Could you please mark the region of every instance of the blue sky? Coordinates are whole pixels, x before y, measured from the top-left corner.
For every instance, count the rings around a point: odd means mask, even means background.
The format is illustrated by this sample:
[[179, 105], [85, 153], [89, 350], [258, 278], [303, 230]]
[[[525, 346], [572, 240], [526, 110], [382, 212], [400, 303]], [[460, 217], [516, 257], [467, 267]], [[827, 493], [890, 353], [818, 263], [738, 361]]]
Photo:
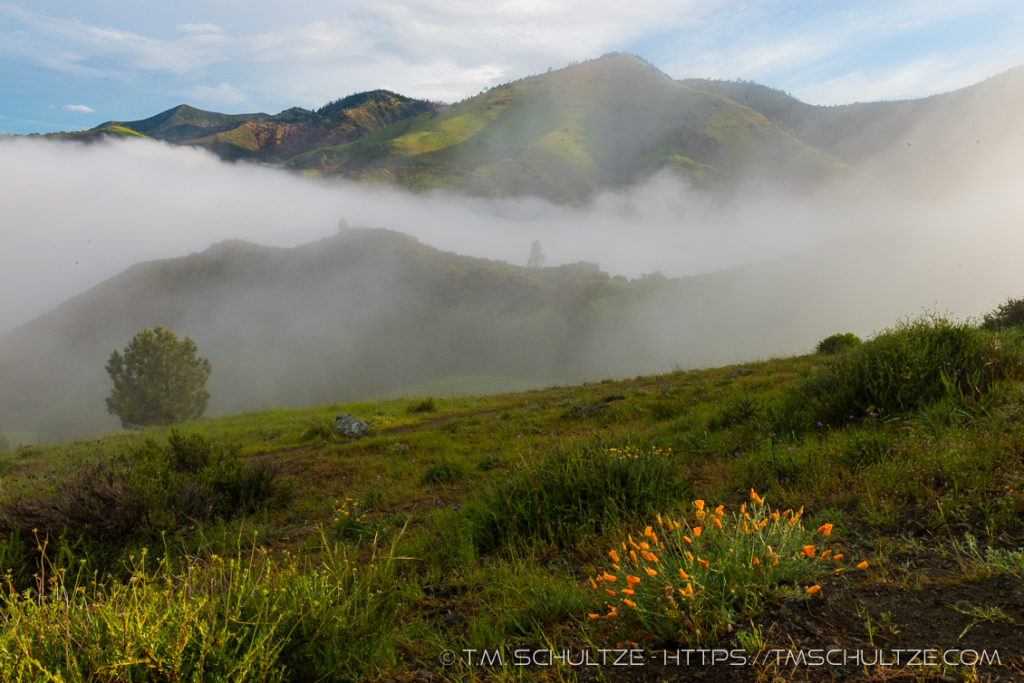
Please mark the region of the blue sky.
[[356, 3], [320, 0], [184, 0], [172, 3], [153, 0], [0, 0], [0, 131], [19, 134], [88, 128], [110, 119], [139, 120], [181, 103], [222, 112], [277, 112], [292, 106], [312, 108], [354, 92], [382, 88], [428, 99], [456, 101], [503, 82], [616, 50], [640, 55], [674, 78], [703, 77], [752, 80], [790, 93], [807, 103], [828, 104], [919, 97], [964, 87], [1024, 62], [1024, 5], [1018, 0], [933, 0], [917, 2], [681, 0], [511, 0], [488, 3], [444, 0]]

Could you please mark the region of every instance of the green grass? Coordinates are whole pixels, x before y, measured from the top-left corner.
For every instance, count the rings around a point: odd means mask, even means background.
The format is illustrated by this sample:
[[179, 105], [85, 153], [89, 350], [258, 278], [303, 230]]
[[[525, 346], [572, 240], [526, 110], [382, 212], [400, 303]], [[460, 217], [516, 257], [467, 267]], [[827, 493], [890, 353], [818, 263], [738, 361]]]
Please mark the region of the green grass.
[[[805, 601], [808, 589], [844, 566], [851, 592], [875, 574], [853, 569], [864, 558], [875, 568], [884, 547], [906, 547], [908, 531], [926, 530], [923, 541], [960, 560], [963, 581], [1021, 572], [1020, 539], [1012, 536], [1024, 511], [1024, 384], [1011, 373], [950, 385], [949, 378], [885, 389], [904, 402], [897, 419], [859, 418], [794, 430], [785, 423], [786, 412], [830, 372], [851, 387], [878, 387], [893, 359], [914, 356], [921, 344], [969, 361], [983, 347], [1001, 371], [1013, 368], [1014, 332], [999, 332], [1002, 349], [975, 327], [926, 320], [902, 324], [839, 356], [813, 355], [496, 395], [442, 397], [386, 399], [295, 410], [273, 409], [194, 421], [171, 431], [154, 429], [10, 450], [4, 454], [0, 518], [8, 527], [0, 540], [0, 572], [4, 573], [0, 667], [2, 680], [342, 680], [409, 680], [425, 670], [467, 681], [480, 674], [463, 666], [439, 667], [441, 650], [513, 648], [528, 642], [563, 648], [665, 640], [705, 646], [736, 632], [777, 601]], [[105, 534], [98, 521], [85, 528], [67, 505], [70, 499], [109, 520], [111, 507], [89, 508], [79, 490], [132, 492], [145, 518], [134, 533]], [[371, 422], [368, 436], [348, 440], [325, 429], [340, 411]], [[275, 497], [247, 477], [261, 463], [273, 464], [289, 497]], [[26, 508], [47, 511], [49, 526], [13, 524]], [[952, 390], [976, 393], [985, 410], [950, 401]], [[841, 563], [820, 557], [823, 550], [847, 556]], [[750, 501], [753, 488], [771, 507]]]

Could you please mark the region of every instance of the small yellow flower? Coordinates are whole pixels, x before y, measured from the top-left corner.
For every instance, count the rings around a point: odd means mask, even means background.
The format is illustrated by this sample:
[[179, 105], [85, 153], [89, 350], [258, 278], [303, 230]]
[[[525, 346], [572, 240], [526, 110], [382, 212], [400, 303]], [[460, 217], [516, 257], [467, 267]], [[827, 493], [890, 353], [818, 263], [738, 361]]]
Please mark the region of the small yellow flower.
[[709, 567], [709, 562], [698, 557], [697, 562], [703, 567], [706, 569], [710, 568]]
[[715, 509], [714, 514], [719, 517], [723, 516], [724, 512], [724, 505], [720, 505]]
[[635, 594], [635, 591], [627, 588], [628, 589], [623, 589], [622, 588], [621, 593], [631, 596]]
[[630, 600], [628, 599], [623, 599], [623, 603], [627, 605], [628, 607], [636, 609], [636, 604]]
[[638, 561], [637, 558], [635, 551], [630, 550], [632, 551], [629, 552], [630, 557], [635, 564]]
[[833, 559], [838, 560], [842, 560], [844, 556], [842, 553], [838, 553], [840, 554], [836, 554]]
[[724, 529], [723, 528], [719, 518], [713, 516], [712, 520], [714, 525], [720, 530]]
[[616, 571], [621, 571], [621, 569], [620, 565], [612, 563], [612, 568]]
[[815, 558], [815, 549], [813, 545], [806, 545], [803, 547], [802, 554], [809, 558]]
[[806, 590], [806, 594], [809, 596], [813, 595], [819, 591], [820, 590], [820, 586], [819, 585], [815, 585], [810, 587]]
[[702, 500], [695, 500], [694, 503], [698, 511], [703, 511], [705, 506], [705, 502]]
[[603, 575], [604, 580], [610, 583], [616, 582], [617, 578], [617, 577], [606, 572]]
[[829, 557], [831, 553], [831, 549], [829, 549], [824, 551], [820, 554], [821, 559], [825, 559]]
[[867, 561], [863, 561], [857, 565], [858, 570], [859, 569], [863, 569], [868, 568], [869, 564]]
[[687, 536], [686, 537], [684, 534], [683, 539], [687, 544], [692, 544], [692, 539]]
[[597, 589], [598, 587], [598, 585], [597, 584], [593, 578], [591, 578], [590, 581], [591, 585], [593, 589]]
[[618, 563], [620, 562], [619, 557], [616, 551], [614, 549], [608, 552], [609, 555], [613, 561], [613, 562]]
[[826, 538], [830, 534], [833, 527], [832, 523], [827, 523], [818, 528], [818, 532], [822, 533]]
[[651, 526], [646, 526], [644, 532], [643, 536], [650, 538], [653, 533], [653, 530]]
[[627, 575], [626, 579], [627, 583], [630, 588], [635, 585], [641, 582], [640, 577], [629, 575]]
[[755, 565], [760, 565], [760, 561], [757, 557], [753, 557], [752, 559], [752, 563]]
[[605, 589], [607, 594], [608, 593], [611, 596], [616, 596], [616, 592], [613, 590], [609, 589]]
[[649, 567], [648, 566], [645, 570], [649, 577], [650, 576], [657, 576], [658, 572], [655, 570]]
[[693, 528], [692, 530], [695, 537], [700, 537], [702, 532], [702, 527], [698, 526]]
[[680, 578], [681, 580], [685, 580], [689, 579], [689, 576], [684, 572], [682, 568], [679, 569]]

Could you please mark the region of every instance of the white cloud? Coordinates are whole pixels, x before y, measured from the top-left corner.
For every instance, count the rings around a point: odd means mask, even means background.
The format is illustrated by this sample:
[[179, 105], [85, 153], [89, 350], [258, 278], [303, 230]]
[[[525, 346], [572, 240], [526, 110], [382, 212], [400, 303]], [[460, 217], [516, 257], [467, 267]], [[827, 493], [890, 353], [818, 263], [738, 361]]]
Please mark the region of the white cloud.
[[17, 40], [0, 42], [0, 54], [14, 54], [30, 62], [59, 71], [97, 76], [124, 76], [124, 71], [161, 72], [180, 75], [205, 67], [226, 58], [205, 35], [190, 35], [173, 40], [154, 39], [134, 32], [84, 22], [78, 19], [54, 17], [34, 12], [12, 5], [1, 5], [0, 12], [8, 21], [20, 24], [20, 30], [12, 32]]
[[190, 33], [219, 33], [223, 30], [219, 25], [208, 23], [188, 23], [186, 24], [180, 24], [176, 26], [179, 30]]
[[216, 88], [199, 85], [195, 86], [184, 93], [186, 97], [197, 102], [215, 105], [234, 105], [242, 103], [248, 99], [247, 95], [239, 89], [222, 82]]
[[95, 110], [85, 105], [73, 105], [67, 104], [63, 106], [63, 110], [82, 113], [94, 113]]

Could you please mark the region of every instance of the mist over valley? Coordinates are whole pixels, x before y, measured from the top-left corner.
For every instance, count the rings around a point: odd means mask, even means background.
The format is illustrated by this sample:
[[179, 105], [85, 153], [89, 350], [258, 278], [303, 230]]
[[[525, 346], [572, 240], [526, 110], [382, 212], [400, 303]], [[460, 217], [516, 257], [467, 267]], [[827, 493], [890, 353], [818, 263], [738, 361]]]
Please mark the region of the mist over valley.
[[[102, 401], [109, 390], [104, 361], [137, 331], [160, 324], [193, 339], [213, 364], [211, 414], [274, 406], [306, 406], [388, 394], [468, 377], [537, 385], [595, 380], [804, 352], [828, 334], [847, 330], [865, 336], [923, 308], [977, 316], [1022, 287], [1016, 266], [1024, 239], [1019, 224], [1024, 76], [1019, 68], [964, 90], [919, 100], [816, 108], [754, 83], [672, 79], [629, 55], [612, 55], [498, 87], [450, 107], [379, 91], [337, 101], [318, 112], [289, 110], [279, 115], [221, 115], [181, 107], [140, 122], [115, 122], [71, 139], [0, 140], [0, 174], [5, 200], [0, 286], [0, 430], [30, 439], [50, 439], [115, 429]], [[524, 268], [532, 240], [540, 240], [548, 266]]]

